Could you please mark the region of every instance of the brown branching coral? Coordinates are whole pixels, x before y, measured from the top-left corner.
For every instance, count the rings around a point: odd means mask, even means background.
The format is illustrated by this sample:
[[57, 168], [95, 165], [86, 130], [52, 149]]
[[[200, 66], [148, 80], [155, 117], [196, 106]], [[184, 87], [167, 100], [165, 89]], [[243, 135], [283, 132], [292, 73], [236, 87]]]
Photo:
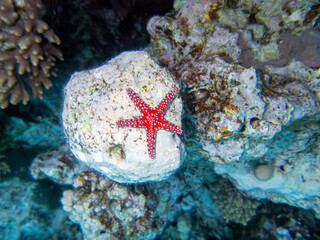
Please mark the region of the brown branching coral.
[[54, 32], [42, 19], [45, 14], [45, 7], [40, 0], [1, 0], [0, 3], [0, 105], [2, 109], [8, 107], [9, 102], [15, 105], [22, 101], [26, 105], [30, 98], [25, 83], [27, 83], [30, 87], [34, 98], [38, 97], [42, 100], [43, 96], [43, 86], [47, 89], [52, 86], [50, 79], [50, 70], [55, 64], [56, 58], [63, 60], [62, 52], [53, 45], [60, 44], [60, 39], [56, 36]]

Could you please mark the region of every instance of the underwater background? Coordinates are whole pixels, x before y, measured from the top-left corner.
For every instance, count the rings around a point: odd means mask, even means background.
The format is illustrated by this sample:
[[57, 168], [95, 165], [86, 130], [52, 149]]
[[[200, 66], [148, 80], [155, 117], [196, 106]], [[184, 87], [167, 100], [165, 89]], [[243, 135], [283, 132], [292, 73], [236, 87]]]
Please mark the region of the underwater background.
[[[0, 239], [202, 239], [320, 239], [320, 14], [320, 2], [313, 0], [178, 0], [172, 1], [150, 0], [0, 0]], [[126, 91], [130, 87], [148, 106], [157, 107], [172, 89], [177, 89], [163, 109], [164, 117], [178, 128], [158, 131], [155, 140], [155, 156], [150, 155], [149, 136], [144, 128], [121, 127], [116, 122], [121, 119], [131, 119], [139, 116], [138, 105]]]

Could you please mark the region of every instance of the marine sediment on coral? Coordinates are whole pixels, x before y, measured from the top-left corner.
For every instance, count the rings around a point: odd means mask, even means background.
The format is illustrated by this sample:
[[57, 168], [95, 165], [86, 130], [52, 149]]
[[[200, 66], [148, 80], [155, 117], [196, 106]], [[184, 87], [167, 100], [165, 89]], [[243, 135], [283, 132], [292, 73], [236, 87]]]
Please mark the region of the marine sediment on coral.
[[55, 64], [56, 59], [63, 60], [62, 52], [54, 46], [60, 44], [59, 38], [43, 19], [45, 15], [46, 11], [45, 7], [40, 0], [24, 0], [20, 1], [14, 0], [2, 0], [0, 3], [0, 102], [1, 108], [6, 108], [10, 103], [15, 105], [21, 102], [26, 105], [30, 98], [28, 88], [30, 88], [34, 98], [38, 97], [42, 100], [44, 92], [43, 87], [47, 89], [53, 85], [50, 79], [52, 68]]
[[[238, 188], [257, 198], [266, 198], [296, 206], [314, 209], [319, 215], [318, 202], [319, 178], [317, 174], [317, 136], [320, 107], [319, 83], [320, 79], [318, 46], [320, 35], [318, 27], [319, 12], [313, 10], [316, 3], [310, 1], [174, 1], [175, 14], [162, 17], [156, 16], [149, 21], [148, 30], [150, 34], [153, 53], [180, 79], [186, 84], [186, 104], [193, 115], [188, 118], [195, 123], [195, 131], [202, 148], [201, 152], [211, 161], [216, 162], [215, 171], [220, 174], [226, 174], [235, 181]], [[256, 175], [255, 167], [265, 164], [273, 171], [266, 176]], [[293, 136], [289, 141], [294, 148], [287, 145], [287, 136]], [[306, 146], [306, 142], [315, 144], [311, 149]], [[308, 176], [313, 171], [312, 177]]]
[[[168, 71], [158, 65], [150, 58], [149, 54], [143, 51], [131, 51], [122, 53], [101, 67], [87, 71], [76, 73], [72, 76], [65, 89], [65, 97], [63, 115], [63, 125], [72, 151], [78, 159], [84, 162], [89, 166], [104, 174], [115, 181], [131, 183], [149, 181], [157, 181], [165, 179], [177, 169], [183, 161], [184, 155], [184, 148], [177, 133], [161, 130], [157, 131], [155, 146], [155, 159], [150, 158], [148, 154], [147, 141], [147, 134], [145, 128], [120, 127], [116, 125], [117, 121], [124, 119], [130, 119], [139, 117], [141, 113], [127, 94], [126, 89], [131, 88], [148, 105], [152, 108], [156, 107], [169, 91], [179, 89], [179, 85]], [[181, 126], [182, 103], [179, 96], [172, 101], [165, 114], [165, 118], [177, 126]]]

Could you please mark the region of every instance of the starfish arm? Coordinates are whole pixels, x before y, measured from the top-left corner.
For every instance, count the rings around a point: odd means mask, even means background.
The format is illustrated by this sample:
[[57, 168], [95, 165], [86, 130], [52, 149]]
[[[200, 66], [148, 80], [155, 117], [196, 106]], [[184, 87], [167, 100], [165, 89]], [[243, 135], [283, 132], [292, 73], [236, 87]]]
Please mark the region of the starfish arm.
[[135, 105], [139, 110], [142, 113], [144, 113], [149, 109], [151, 108], [130, 88], [128, 88], [127, 91], [128, 95]]
[[157, 111], [163, 115], [171, 101], [177, 93], [179, 91], [176, 89], [171, 90], [164, 98], [163, 98], [159, 104], [156, 109], [157, 109]]
[[155, 155], [155, 152], [156, 130], [155, 128], [148, 128], [146, 129], [147, 133], [147, 142], [148, 154], [150, 158], [154, 159]]
[[133, 118], [135, 119], [130, 119], [118, 120], [116, 123], [117, 126], [120, 127], [144, 127], [145, 125], [141, 119], [139, 118]]
[[115, 123], [119, 127], [142, 127], [146, 129], [147, 135], [147, 144], [148, 154], [151, 159], [155, 158], [156, 138], [156, 134], [157, 130], [162, 129], [180, 134], [183, 132], [181, 128], [165, 119], [163, 116], [170, 103], [179, 90], [174, 89], [169, 92], [159, 104], [156, 108], [152, 108], [147, 105], [132, 89], [128, 88], [127, 92], [130, 98], [134, 103], [141, 113], [141, 116], [136, 118], [119, 120]]
[[165, 119], [163, 119], [163, 121], [161, 125], [159, 126], [161, 129], [174, 132], [178, 134], [182, 134], [183, 132], [183, 130], [181, 128], [174, 124], [170, 122]]

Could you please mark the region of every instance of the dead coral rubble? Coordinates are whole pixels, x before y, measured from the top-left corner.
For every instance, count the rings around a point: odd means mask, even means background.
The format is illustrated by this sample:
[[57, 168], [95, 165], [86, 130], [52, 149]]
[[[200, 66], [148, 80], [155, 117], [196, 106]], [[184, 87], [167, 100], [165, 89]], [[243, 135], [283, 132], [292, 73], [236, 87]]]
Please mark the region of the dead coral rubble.
[[2, 109], [8, 107], [9, 103], [13, 104], [17, 104], [22, 101], [26, 105], [30, 98], [25, 86], [25, 82], [30, 86], [34, 98], [39, 97], [41, 100], [43, 96], [43, 89], [42, 85], [47, 89], [52, 86], [50, 79], [50, 70], [55, 64], [56, 58], [63, 60], [62, 52], [53, 45], [60, 44], [60, 39], [56, 36], [54, 32], [42, 19], [45, 14], [45, 7], [40, 0], [1, 0], [0, 3], [0, 105]]

